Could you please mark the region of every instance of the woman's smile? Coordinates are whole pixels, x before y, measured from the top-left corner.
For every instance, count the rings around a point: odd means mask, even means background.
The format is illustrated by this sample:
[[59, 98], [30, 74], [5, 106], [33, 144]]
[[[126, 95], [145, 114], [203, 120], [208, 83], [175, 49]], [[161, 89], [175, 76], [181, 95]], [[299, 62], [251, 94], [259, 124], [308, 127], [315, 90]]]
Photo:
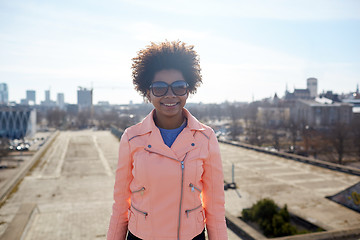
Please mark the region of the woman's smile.
[[[184, 117], [182, 111], [186, 103], [188, 97], [188, 93], [180, 96], [174, 93], [171, 87], [168, 87], [166, 94], [162, 96], [155, 96], [151, 90], [148, 91], [148, 98], [155, 108], [156, 112], [156, 123], [158, 127], [169, 129], [173, 129], [179, 127], [183, 123]], [[162, 70], [156, 73], [154, 77], [153, 83], [158, 82], [164, 82], [169, 85], [175, 82], [180, 81], [185, 81], [183, 75], [180, 71], [172, 69], [167, 70]]]

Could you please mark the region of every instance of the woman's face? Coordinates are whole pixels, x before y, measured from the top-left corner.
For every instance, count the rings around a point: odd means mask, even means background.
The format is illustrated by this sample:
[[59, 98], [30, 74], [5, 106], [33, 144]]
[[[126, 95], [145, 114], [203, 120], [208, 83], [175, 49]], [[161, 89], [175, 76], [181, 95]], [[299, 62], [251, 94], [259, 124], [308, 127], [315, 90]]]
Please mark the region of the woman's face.
[[[188, 96], [188, 90], [186, 90], [186, 94], [182, 96], [175, 95], [172, 90], [170, 86], [169, 87], [167, 93], [163, 96], [158, 97], [154, 95], [152, 89], [148, 90], [148, 100], [152, 103], [156, 110], [156, 118], [168, 119], [170, 120], [172, 118], [177, 120], [182, 119], [182, 110], [186, 103]], [[181, 72], [177, 70], [161, 70], [154, 75], [153, 83], [158, 82], [164, 82], [170, 85], [176, 81], [185, 81], [185, 80]]]

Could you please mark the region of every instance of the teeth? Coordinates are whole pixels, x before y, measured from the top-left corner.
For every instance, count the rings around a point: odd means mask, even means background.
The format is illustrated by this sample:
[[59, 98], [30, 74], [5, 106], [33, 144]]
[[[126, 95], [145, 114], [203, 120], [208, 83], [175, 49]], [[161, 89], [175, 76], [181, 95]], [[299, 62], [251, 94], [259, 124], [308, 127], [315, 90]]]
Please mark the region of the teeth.
[[164, 104], [164, 105], [169, 107], [177, 105], [175, 104], [177, 103], [173, 103], [171, 104]]

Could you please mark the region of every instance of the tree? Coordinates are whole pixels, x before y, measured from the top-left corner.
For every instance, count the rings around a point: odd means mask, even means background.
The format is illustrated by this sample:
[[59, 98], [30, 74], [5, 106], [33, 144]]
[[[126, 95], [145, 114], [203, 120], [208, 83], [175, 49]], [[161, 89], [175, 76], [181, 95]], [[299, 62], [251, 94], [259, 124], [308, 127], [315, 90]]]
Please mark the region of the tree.
[[347, 142], [349, 135], [350, 131], [349, 126], [345, 123], [341, 122], [337, 122], [331, 126], [330, 130], [327, 135], [330, 142], [334, 148], [338, 156], [338, 163], [341, 164], [343, 163], [343, 158], [345, 153], [347, 149]]
[[354, 118], [351, 124], [351, 131], [352, 147], [354, 150], [355, 154], [360, 162], [360, 118]]
[[66, 121], [66, 112], [63, 110], [61, 110], [57, 108], [55, 109], [51, 109], [47, 111], [47, 116], [48, 126], [53, 127], [59, 128], [60, 127], [64, 125]]
[[296, 144], [298, 136], [299, 127], [299, 123], [295, 120], [294, 119], [290, 119], [285, 125], [285, 127], [290, 134], [291, 146], [292, 146], [291, 148], [294, 152], [296, 149]]
[[241, 110], [234, 104], [228, 104], [227, 106], [227, 110], [230, 117], [231, 122], [230, 125], [231, 133], [230, 131], [231, 138], [232, 140], [236, 140], [238, 135], [241, 133], [241, 126], [239, 123], [239, 121], [241, 117]]
[[87, 128], [89, 126], [91, 113], [90, 111], [82, 111], [78, 113], [76, 121], [78, 128]]
[[4, 157], [8, 155], [9, 151], [9, 145], [10, 147], [9, 140], [10, 139], [4, 138], [0, 138], [0, 160]]

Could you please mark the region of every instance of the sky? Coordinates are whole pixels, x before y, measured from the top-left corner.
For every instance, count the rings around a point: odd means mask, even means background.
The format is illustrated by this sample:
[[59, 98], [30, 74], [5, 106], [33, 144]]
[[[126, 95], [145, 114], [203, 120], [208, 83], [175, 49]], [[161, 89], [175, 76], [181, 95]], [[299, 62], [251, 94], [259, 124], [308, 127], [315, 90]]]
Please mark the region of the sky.
[[190, 96], [187, 102], [220, 103], [226, 101], [252, 101], [274, 96], [275, 92], [281, 98], [287, 88], [291, 92], [295, 88], [306, 88], [306, 79], [310, 77], [318, 78], [318, 92], [331, 90], [336, 93], [346, 93], [355, 91], [360, 81], [360, 1], [356, 0], [177, 0], [102, 0], [65, 0], [61, 1], [49, 0], [0, 0], [0, 83], [7, 83], [9, 90], [9, 100], [18, 102], [26, 96], [26, 90], [36, 90], [36, 103], [45, 100], [45, 90], [50, 90], [52, 100], [56, 100], [57, 93], [64, 93], [66, 103], [77, 103], [77, 87], [93, 88], [93, 102], [108, 101], [112, 104], [142, 103], [143, 99], [133, 88], [131, 76], [132, 58], [136, 56], [137, 52], [153, 42], [171, 41], [179, 40], [194, 46], [200, 57], [203, 81], [196, 94]]

